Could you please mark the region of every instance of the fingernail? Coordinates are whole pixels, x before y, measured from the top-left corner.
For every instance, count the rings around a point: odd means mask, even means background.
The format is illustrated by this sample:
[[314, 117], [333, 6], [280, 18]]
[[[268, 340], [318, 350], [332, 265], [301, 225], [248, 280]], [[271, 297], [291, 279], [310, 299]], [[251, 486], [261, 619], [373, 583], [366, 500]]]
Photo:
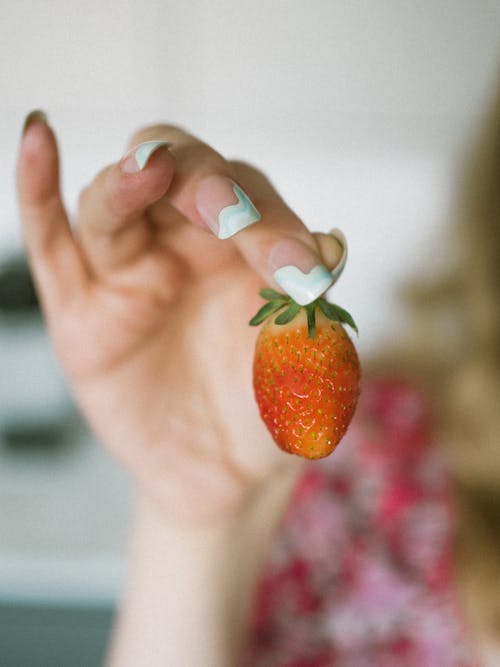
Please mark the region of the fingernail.
[[143, 170], [153, 153], [162, 147], [169, 147], [173, 144], [165, 141], [148, 141], [140, 144], [126, 154], [121, 163], [121, 170], [125, 173], [136, 173]]
[[47, 115], [42, 110], [36, 109], [28, 114], [25, 119], [22, 130], [22, 134], [24, 135], [29, 127], [31, 125], [35, 122], [39, 122], [47, 124]]
[[198, 184], [195, 196], [196, 207], [201, 217], [214, 234], [220, 239], [227, 239], [249, 226], [259, 221], [261, 217], [258, 211], [241, 187], [228, 178], [220, 175], [213, 175], [205, 178]]
[[331, 272], [332, 280], [333, 280], [332, 284], [338, 280], [344, 269], [347, 261], [348, 249], [347, 241], [345, 236], [341, 230], [337, 228], [332, 228], [329, 233], [332, 236], [338, 241], [341, 246], [343, 250], [341, 257], [338, 264]]
[[333, 283], [332, 275], [324, 265], [320, 262], [317, 254], [305, 244], [295, 239], [284, 239], [276, 244], [270, 254], [269, 260], [274, 279], [279, 286], [300, 305], [307, 305], [323, 294]]

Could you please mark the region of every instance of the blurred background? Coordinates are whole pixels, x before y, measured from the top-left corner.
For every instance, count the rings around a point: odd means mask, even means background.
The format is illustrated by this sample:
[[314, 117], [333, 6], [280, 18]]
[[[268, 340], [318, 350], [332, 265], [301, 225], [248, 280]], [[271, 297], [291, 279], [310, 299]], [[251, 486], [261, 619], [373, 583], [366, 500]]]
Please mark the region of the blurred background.
[[69, 2], [21, 0], [15, 3], [0, 1], [0, 660], [1, 666], [99, 665], [122, 575], [131, 494], [127, 477], [99, 448], [78, 417], [45, 336], [24, 262], [14, 193], [13, 170], [23, 117], [33, 108], [44, 108], [61, 141], [65, 200], [73, 210], [80, 189], [104, 165], [119, 158], [133, 129], [160, 120], [181, 124], [217, 147], [225, 155], [251, 161], [268, 173], [284, 196], [312, 229], [327, 231], [332, 225], [344, 229], [350, 244], [350, 262], [335, 292], [335, 301], [349, 306], [361, 329], [359, 348], [369, 356], [404, 329], [405, 319], [397, 298], [397, 288], [408, 277], [437, 270], [446, 260], [446, 235], [457, 165], [494, 87], [500, 58], [500, 3], [496, 0], [371, 1], [301, 0], [222, 0]]

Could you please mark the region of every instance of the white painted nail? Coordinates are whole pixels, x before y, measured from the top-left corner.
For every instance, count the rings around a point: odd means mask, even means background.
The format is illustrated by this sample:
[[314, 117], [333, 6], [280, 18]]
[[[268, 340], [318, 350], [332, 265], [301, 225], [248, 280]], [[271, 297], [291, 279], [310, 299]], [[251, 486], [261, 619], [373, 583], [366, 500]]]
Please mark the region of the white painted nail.
[[283, 239], [277, 243], [271, 251], [269, 260], [275, 282], [300, 305], [307, 305], [323, 294], [333, 283], [332, 275], [324, 265], [320, 262], [317, 254], [305, 244], [295, 239]]
[[274, 278], [284, 291], [288, 294], [300, 305], [307, 305], [323, 294], [332, 284], [332, 275], [324, 265], [316, 265], [309, 273], [305, 273], [293, 265], [288, 265], [277, 270], [274, 274]]
[[127, 155], [122, 159], [121, 166], [121, 170], [125, 173], [136, 173], [143, 170], [153, 153], [162, 147], [169, 148], [172, 144], [165, 141], [148, 141], [142, 143], [127, 153]]
[[219, 239], [227, 239], [261, 219], [260, 214], [243, 189], [226, 176], [212, 175], [201, 180], [197, 187], [195, 198], [196, 207], [203, 221]]

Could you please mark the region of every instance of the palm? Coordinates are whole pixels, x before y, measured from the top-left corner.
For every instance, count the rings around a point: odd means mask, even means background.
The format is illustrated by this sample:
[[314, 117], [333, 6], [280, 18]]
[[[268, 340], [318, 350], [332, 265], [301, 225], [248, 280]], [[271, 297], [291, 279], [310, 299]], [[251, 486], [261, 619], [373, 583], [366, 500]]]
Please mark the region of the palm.
[[[159, 220], [152, 219], [154, 235], [142, 254], [121, 271], [101, 279], [76, 301], [77, 313], [68, 313], [69, 326], [58, 339], [58, 347], [85, 413], [98, 435], [141, 478], [156, 487], [164, 502], [179, 501], [179, 486], [185, 490], [182, 496], [186, 512], [191, 513], [203, 496], [205, 510], [211, 512], [238, 500], [243, 492], [282, 459], [260, 421], [251, 386], [251, 363], [256, 332], [246, 324], [258, 304], [257, 292], [261, 281], [245, 264], [231, 242], [224, 244], [191, 224], [183, 222], [164, 228]], [[131, 443], [124, 451], [123, 442]]]

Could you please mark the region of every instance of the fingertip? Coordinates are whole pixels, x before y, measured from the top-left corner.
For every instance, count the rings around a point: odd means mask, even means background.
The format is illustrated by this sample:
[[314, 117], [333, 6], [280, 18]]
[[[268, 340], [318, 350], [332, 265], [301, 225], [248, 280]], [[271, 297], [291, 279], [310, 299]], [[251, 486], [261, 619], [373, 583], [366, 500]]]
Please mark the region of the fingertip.
[[36, 122], [40, 122], [48, 125], [48, 121], [46, 113], [40, 109], [35, 109], [30, 112], [26, 117], [23, 125], [22, 134], [23, 135], [25, 134], [30, 125]]
[[271, 249], [269, 256], [269, 266], [272, 272], [273, 281], [286, 293], [294, 299], [299, 305], [307, 305], [324, 293], [332, 285], [332, 277], [327, 267], [322, 263], [319, 254], [306, 243], [291, 236], [277, 241]]
[[162, 198], [167, 191], [173, 178], [175, 164], [166, 142], [156, 142], [160, 145], [150, 148], [149, 154], [144, 150], [138, 156], [134, 155], [138, 147], [127, 152], [123, 158], [102, 170], [88, 186], [81, 192], [79, 200], [79, 211], [80, 225], [83, 229], [106, 233], [114, 232], [133, 222], [150, 206]]
[[39, 111], [29, 113], [24, 123], [17, 167], [17, 180], [20, 197], [24, 203], [36, 204], [44, 201], [58, 192], [58, 154], [55, 136], [48, 124], [45, 114]]
[[159, 200], [167, 191], [173, 179], [175, 168], [175, 159], [168, 149], [170, 145], [168, 142], [148, 142], [150, 146], [141, 145], [126, 154], [118, 164], [114, 174], [114, 188], [111, 182], [108, 192], [109, 198], [115, 198], [115, 210], [125, 214], [138, 212]]
[[145, 141], [129, 151], [120, 162], [120, 169], [125, 173], [131, 174], [140, 172], [146, 167], [154, 155], [163, 152], [168, 151], [172, 144], [166, 141]]
[[347, 245], [345, 241], [345, 238], [342, 233], [338, 234], [336, 229], [329, 233], [313, 233], [322, 259], [326, 267], [331, 271], [333, 270], [341, 264], [347, 252]]

